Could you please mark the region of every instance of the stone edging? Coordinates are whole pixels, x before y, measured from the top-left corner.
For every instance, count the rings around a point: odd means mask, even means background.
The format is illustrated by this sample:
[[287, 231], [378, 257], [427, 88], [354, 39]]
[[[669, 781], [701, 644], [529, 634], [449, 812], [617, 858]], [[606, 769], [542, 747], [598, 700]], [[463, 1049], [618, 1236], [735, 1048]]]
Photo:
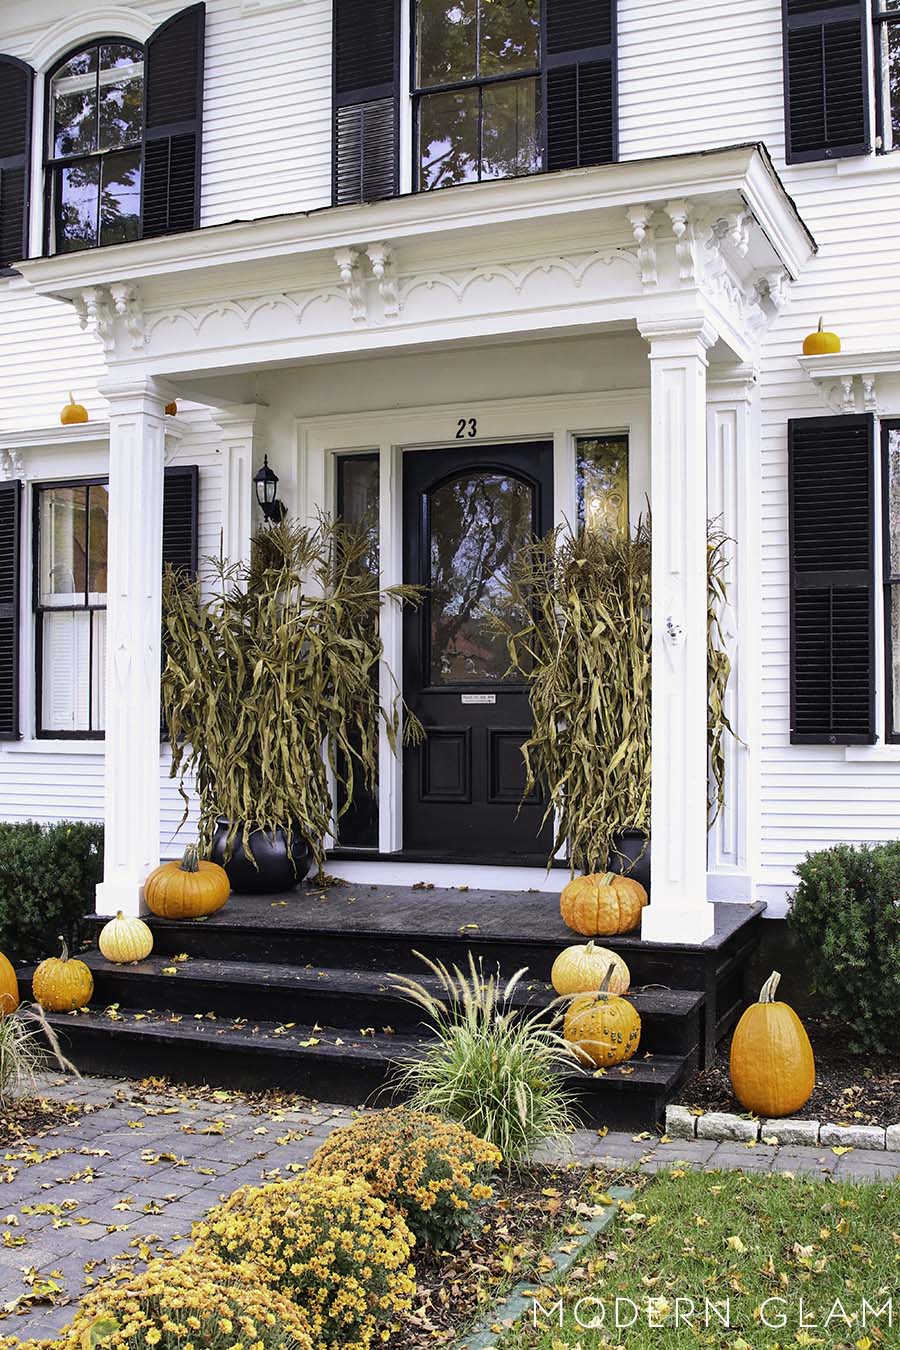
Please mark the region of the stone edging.
[[[489, 1309], [473, 1328], [453, 1344], [453, 1350], [493, 1350], [510, 1329], [526, 1314], [531, 1302], [530, 1295], [535, 1287], [535, 1281], [519, 1283]], [[618, 1212], [620, 1202], [631, 1198], [635, 1192], [633, 1187], [611, 1187], [608, 1194], [613, 1203], [605, 1207], [602, 1213], [585, 1224], [585, 1230], [575, 1249], [550, 1251], [550, 1256], [555, 1268], [542, 1277], [548, 1283], [558, 1281], [581, 1258], [585, 1251], [598, 1236], [612, 1225]], [[502, 1331], [494, 1330], [501, 1323]]]
[[665, 1124], [666, 1134], [673, 1139], [701, 1139], [747, 1143], [760, 1142], [782, 1145], [798, 1145], [858, 1148], [877, 1150], [900, 1151], [900, 1122], [887, 1127], [844, 1125], [793, 1118], [759, 1120], [722, 1112], [707, 1112], [698, 1116], [683, 1106], [671, 1105], [666, 1107]]

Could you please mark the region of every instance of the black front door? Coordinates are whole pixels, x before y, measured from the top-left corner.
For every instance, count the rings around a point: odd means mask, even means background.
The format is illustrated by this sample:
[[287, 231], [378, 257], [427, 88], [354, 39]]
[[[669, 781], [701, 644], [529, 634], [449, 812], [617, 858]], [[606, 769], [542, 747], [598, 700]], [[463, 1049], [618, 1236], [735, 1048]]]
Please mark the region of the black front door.
[[520, 747], [531, 732], [527, 684], [507, 677], [508, 657], [505, 639], [491, 624], [492, 613], [516, 619], [506, 594], [505, 580], [512, 557], [523, 544], [552, 528], [553, 447], [549, 442], [504, 446], [413, 451], [404, 454], [404, 580], [427, 588], [419, 610], [407, 609], [404, 620], [404, 697], [427, 729], [424, 745], [406, 748], [404, 762], [404, 848], [455, 859], [545, 861], [550, 845], [549, 829], [540, 829], [545, 803], [537, 793], [523, 803], [524, 769]]

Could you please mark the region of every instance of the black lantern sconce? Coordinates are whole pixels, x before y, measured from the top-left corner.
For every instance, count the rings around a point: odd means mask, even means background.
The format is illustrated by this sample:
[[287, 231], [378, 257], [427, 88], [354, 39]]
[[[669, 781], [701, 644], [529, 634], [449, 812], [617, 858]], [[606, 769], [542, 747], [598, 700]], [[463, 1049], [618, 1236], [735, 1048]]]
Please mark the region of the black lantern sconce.
[[267, 521], [277, 523], [281, 522], [287, 513], [285, 505], [278, 499], [277, 494], [278, 477], [268, 464], [267, 456], [264, 456], [264, 463], [254, 476], [254, 481], [257, 501]]

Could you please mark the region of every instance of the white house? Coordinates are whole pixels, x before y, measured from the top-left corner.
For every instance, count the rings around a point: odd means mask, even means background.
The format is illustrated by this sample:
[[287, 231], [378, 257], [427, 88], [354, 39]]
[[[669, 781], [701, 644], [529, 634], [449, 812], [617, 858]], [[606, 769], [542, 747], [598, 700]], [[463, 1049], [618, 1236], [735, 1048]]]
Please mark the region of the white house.
[[[765, 900], [781, 915], [795, 865], [808, 849], [900, 833], [900, 606], [891, 607], [900, 579], [900, 235], [900, 8], [886, 0], [482, 0], [211, 0], [179, 10], [168, 0], [101, 4], [5, 0], [0, 22], [0, 817], [105, 819], [107, 869], [97, 908], [136, 910], [146, 872], [181, 848], [174, 834], [181, 810], [159, 735], [161, 559], [225, 551], [241, 559], [259, 517], [252, 480], [267, 455], [284, 505], [303, 517], [323, 508], [377, 519], [383, 581], [420, 580], [430, 539], [453, 514], [451, 483], [478, 482], [491, 535], [601, 512], [654, 510], [652, 900], [643, 935], [696, 942], [712, 932], [712, 899]], [[385, 614], [386, 657], [431, 730], [421, 761], [395, 760], [384, 742], [376, 816], [341, 843], [344, 875], [548, 887], [527, 813], [515, 817], [524, 698], [499, 687], [500, 664], [474, 612], [453, 651], [423, 653], [418, 628]], [[727, 809], [706, 834], [706, 520], [714, 516], [733, 538], [731, 715], [744, 743], [729, 745]], [[842, 352], [803, 358], [800, 346], [821, 315], [843, 338]], [[70, 388], [91, 420], [59, 425]]]

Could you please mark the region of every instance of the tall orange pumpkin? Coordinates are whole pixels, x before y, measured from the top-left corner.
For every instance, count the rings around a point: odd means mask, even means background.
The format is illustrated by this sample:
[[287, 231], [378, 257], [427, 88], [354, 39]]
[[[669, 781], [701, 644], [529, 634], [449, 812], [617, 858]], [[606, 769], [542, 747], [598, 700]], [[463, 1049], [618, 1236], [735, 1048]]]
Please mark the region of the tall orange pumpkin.
[[186, 846], [181, 862], [166, 862], [148, 876], [144, 886], [144, 898], [149, 909], [157, 916], [169, 919], [190, 919], [211, 915], [223, 907], [230, 894], [230, 885], [226, 872], [218, 864], [199, 859], [197, 845]]
[[6, 956], [0, 953], [0, 1017], [16, 1010], [20, 1002], [17, 979], [14, 968]]
[[735, 1096], [745, 1109], [761, 1116], [776, 1118], [787, 1116], [804, 1107], [815, 1087], [815, 1066], [813, 1052], [807, 1033], [795, 1011], [786, 1003], [774, 1000], [781, 975], [775, 970], [763, 986], [758, 1001], [744, 1012], [733, 1034], [730, 1053], [730, 1075]]
[[647, 904], [647, 892], [639, 882], [627, 876], [607, 872], [603, 874], [590, 874], [575, 878], [567, 884], [562, 893], [560, 903], [561, 916], [568, 926], [578, 933], [589, 937], [630, 932], [639, 925], [643, 907]]

